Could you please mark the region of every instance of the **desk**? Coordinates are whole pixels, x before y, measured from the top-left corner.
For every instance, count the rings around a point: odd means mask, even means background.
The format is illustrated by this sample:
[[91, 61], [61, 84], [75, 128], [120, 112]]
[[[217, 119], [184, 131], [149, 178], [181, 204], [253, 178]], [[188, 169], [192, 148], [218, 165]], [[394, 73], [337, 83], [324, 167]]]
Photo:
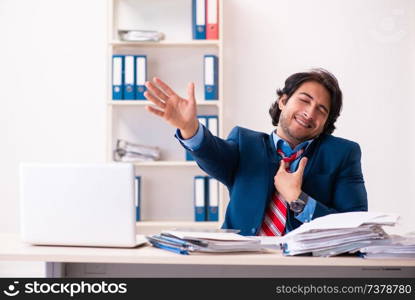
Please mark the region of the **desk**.
[[201, 254], [180, 255], [148, 246], [130, 249], [85, 247], [41, 246], [34, 246], [21, 242], [17, 234], [0, 234], [0, 261], [42, 261], [47, 262], [47, 277], [54, 277], [195, 277], [372, 277], [415, 277], [415, 260], [368, 260], [349, 256], [328, 258], [314, 257], [284, 257], [279, 250], [268, 250], [264, 253]]

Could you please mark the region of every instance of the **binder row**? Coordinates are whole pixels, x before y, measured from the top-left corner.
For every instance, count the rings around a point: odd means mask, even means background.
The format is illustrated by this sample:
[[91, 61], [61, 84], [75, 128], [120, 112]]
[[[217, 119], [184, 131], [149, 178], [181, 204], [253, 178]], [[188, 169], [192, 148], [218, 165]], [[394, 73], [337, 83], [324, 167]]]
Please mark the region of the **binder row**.
[[145, 100], [144, 93], [146, 89], [144, 84], [147, 80], [147, 59], [146, 55], [113, 55], [112, 90], [112, 96], [114, 100]]
[[[144, 93], [146, 90], [145, 83], [147, 80], [147, 55], [113, 55], [112, 62], [112, 100], [146, 100]], [[204, 55], [203, 65], [204, 63], [204, 92], [205, 100], [218, 100], [218, 57], [214, 55]]]
[[195, 221], [199, 222], [204, 221], [218, 221], [218, 217], [219, 189], [219, 182], [215, 179], [209, 176], [194, 176], [194, 201], [195, 217]]
[[218, 0], [192, 0], [192, 25], [193, 39], [202, 40], [217, 40], [219, 31], [218, 20], [219, 15]]
[[[206, 127], [213, 135], [218, 136], [219, 134], [218, 130], [219, 126], [218, 121], [218, 116], [214, 115], [198, 115], [197, 117], [199, 121], [199, 123]], [[194, 159], [190, 152], [186, 150], [186, 161], [194, 161]]]

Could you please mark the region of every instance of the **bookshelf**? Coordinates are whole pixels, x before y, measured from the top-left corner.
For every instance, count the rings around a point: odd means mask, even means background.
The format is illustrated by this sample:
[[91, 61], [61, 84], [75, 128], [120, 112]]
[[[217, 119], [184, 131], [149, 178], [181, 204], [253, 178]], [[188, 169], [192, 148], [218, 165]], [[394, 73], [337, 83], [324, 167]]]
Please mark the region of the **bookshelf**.
[[[142, 106], [153, 105], [151, 102], [147, 101], [135, 101], [137, 100], [130, 101], [126, 100], [122, 101], [114, 101], [110, 100], [108, 103], [108, 105], [119, 106]], [[199, 106], [219, 106], [221, 102], [212, 100], [213, 101], [198, 101], [197, 104]]]
[[[157, 161], [134, 163], [136, 176], [141, 176], [141, 221], [137, 222], [137, 232], [142, 233], [150, 233], [169, 228], [183, 228], [206, 229], [219, 228], [223, 222], [227, 195], [223, 184], [219, 185], [219, 221], [194, 222], [193, 181], [194, 176], [206, 175], [194, 161], [186, 161], [185, 151], [174, 137], [175, 130], [159, 118], [146, 111], [145, 106], [151, 103], [146, 100], [112, 100], [112, 56], [118, 54], [147, 55], [147, 80], [151, 80], [156, 75], [172, 87], [180, 96], [187, 97], [186, 88], [188, 82], [195, 81], [198, 115], [218, 115], [218, 135], [223, 138], [223, 15], [222, 0], [218, 1], [219, 14], [218, 18], [219, 28], [219, 40], [192, 40], [192, 0], [108, 0], [108, 44], [107, 115], [107, 161], [112, 162], [116, 142], [119, 137], [132, 142], [161, 147], [161, 159]], [[218, 100], [204, 100], [203, 69], [203, 57], [206, 53], [218, 56], [218, 85], [219, 91]], [[165, 33], [165, 38], [159, 42], [128, 42], [120, 40], [117, 30], [127, 30], [130, 29], [155, 30]]]

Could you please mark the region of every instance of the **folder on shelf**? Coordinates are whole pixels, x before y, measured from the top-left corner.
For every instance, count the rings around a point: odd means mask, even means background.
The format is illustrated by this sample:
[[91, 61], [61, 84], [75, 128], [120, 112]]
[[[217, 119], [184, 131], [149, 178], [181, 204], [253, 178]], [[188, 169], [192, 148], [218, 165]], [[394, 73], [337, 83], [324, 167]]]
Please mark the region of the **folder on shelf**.
[[206, 39], [206, 17], [205, 10], [206, 12], [205, 0], [192, 0], [192, 25], [193, 39], [203, 40]]
[[206, 127], [207, 125], [207, 120], [206, 116], [202, 115], [199, 115], [198, 118], [199, 123], [204, 126]]
[[[198, 118], [200, 124], [204, 125], [203, 126], [207, 127], [207, 117], [205, 116], [200, 115], [196, 118]], [[194, 161], [194, 159], [192, 155], [191, 156], [191, 152], [186, 150], [186, 161]]]
[[207, 220], [210, 221], [218, 221], [219, 198], [219, 182], [215, 179], [212, 177], [208, 177], [208, 187], [207, 216]]
[[194, 179], [194, 201], [195, 217], [195, 221], [205, 221], [206, 219], [206, 180], [205, 176], [195, 176]]
[[119, 100], [123, 99], [123, 78], [124, 56], [122, 55], [113, 55], [112, 62], [112, 96], [113, 100]]
[[211, 40], [217, 40], [218, 38], [218, 0], [206, 0], [206, 39]]
[[146, 90], [145, 83], [147, 80], [147, 56], [145, 55], [136, 55], [135, 58], [135, 75], [136, 73], [135, 80], [135, 87], [136, 91], [135, 95], [135, 99], [142, 100], [146, 100], [144, 93]]
[[135, 179], [135, 199], [136, 217], [136, 221], [140, 221], [141, 219], [141, 209], [140, 211], [141, 203], [141, 176], [136, 176]]
[[204, 58], [204, 78], [205, 96], [205, 100], [217, 100], [218, 98], [218, 60], [217, 56], [213, 55], [205, 55]]
[[123, 99], [130, 100], [136, 99], [135, 98], [135, 91], [134, 87], [135, 75], [135, 66], [134, 56], [132, 55], [125, 55], [124, 58], [124, 76], [123, 95], [124, 95]]
[[219, 136], [218, 125], [218, 117], [216, 115], [206, 116], [207, 123], [207, 127], [212, 134], [216, 136]]

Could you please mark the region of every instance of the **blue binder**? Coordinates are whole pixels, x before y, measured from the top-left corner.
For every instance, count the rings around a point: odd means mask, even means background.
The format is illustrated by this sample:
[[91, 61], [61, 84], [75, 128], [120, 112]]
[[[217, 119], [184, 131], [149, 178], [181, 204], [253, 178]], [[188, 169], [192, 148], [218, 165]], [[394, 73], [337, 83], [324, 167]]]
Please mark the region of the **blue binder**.
[[136, 217], [136, 221], [140, 221], [141, 219], [141, 209], [140, 211], [141, 203], [141, 176], [136, 176], [135, 179], [135, 199]]
[[186, 161], [194, 161], [194, 159], [190, 151], [186, 150]]
[[202, 40], [206, 39], [206, 13], [205, 15], [206, 7], [205, 0], [192, 0], [192, 25], [193, 39], [202, 39]]
[[212, 177], [207, 177], [208, 183], [208, 191], [207, 220], [210, 221], [218, 221], [219, 199], [219, 183], [217, 180]]
[[142, 100], [146, 100], [144, 93], [146, 90], [145, 83], [147, 80], [147, 56], [145, 55], [136, 55], [135, 58], [135, 75], [136, 73], [135, 82], [135, 99]]
[[204, 58], [204, 78], [205, 96], [205, 100], [218, 100], [218, 60], [217, 56], [213, 55], [205, 55]]
[[[206, 116], [202, 116], [200, 115], [196, 118], [198, 118], [200, 124], [204, 125], [203, 126], [207, 127], [207, 118]], [[186, 161], [194, 161], [194, 159], [191, 153], [191, 152], [186, 150]]]
[[198, 221], [196, 222], [205, 221], [206, 219], [206, 180], [205, 176], [195, 176], [194, 179], [194, 199], [195, 221]]
[[124, 86], [123, 91], [124, 95], [123, 99], [130, 100], [136, 99], [135, 98], [135, 91], [134, 87], [135, 79], [135, 63], [134, 56], [132, 55], [125, 55], [124, 58]]
[[219, 131], [218, 116], [214, 115], [208, 115], [210, 116], [206, 116], [207, 124], [207, 129], [215, 136], [219, 136]]
[[123, 80], [124, 60], [124, 56], [122, 55], [113, 55], [112, 62], [112, 99], [115, 100], [119, 100], [123, 99]]

